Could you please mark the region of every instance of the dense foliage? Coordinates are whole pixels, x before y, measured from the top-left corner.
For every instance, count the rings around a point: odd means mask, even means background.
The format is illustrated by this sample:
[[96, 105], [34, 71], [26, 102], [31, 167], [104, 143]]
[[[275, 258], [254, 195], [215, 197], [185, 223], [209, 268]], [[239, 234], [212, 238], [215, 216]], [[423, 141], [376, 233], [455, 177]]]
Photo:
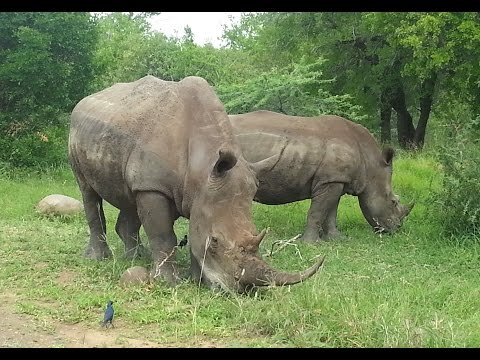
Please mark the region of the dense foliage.
[[92, 58], [96, 42], [94, 23], [88, 13], [26, 13], [0, 13], [0, 144], [2, 148], [0, 160], [17, 165], [29, 166], [41, 163], [56, 163], [65, 157], [65, 148], [58, 148], [52, 140], [59, 132], [58, 128], [65, 127], [65, 117], [61, 115], [70, 111], [75, 103], [88, 93], [88, 88], [93, 76]]
[[401, 147], [417, 149], [423, 147], [429, 118], [440, 98], [460, 98], [478, 108], [478, 95], [480, 68], [479, 61], [480, 17], [478, 13], [445, 12], [431, 13], [414, 12], [388, 13], [381, 12], [335, 13], [310, 13], [267, 13], [244, 16], [243, 21], [227, 30], [225, 34], [232, 47], [244, 49], [261, 64], [272, 66], [284, 66], [305, 57], [312, 63], [321, 58], [327, 59], [323, 67], [326, 77], [336, 79], [329, 89], [336, 95], [351, 94], [359, 105], [363, 106], [370, 118], [367, 124], [370, 129], [380, 133], [382, 141], [390, 143], [392, 132], [392, 113], [396, 114], [396, 128], [394, 132]]
[[265, 109], [291, 115], [306, 116], [315, 116], [328, 113], [347, 117], [354, 121], [363, 119], [361, 107], [354, 104], [350, 95], [332, 95], [325, 89], [325, 85], [333, 81], [322, 78], [321, 67], [324, 61], [320, 60], [311, 64], [301, 61], [282, 68], [274, 67], [268, 71], [262, 72], [240, 84], [236, 83], [227, 84], [223, 83], [218, 87], [218, 91], [230, 113], [243, 113], [251, 111]]
[[443, 190], [433, 196], [435, 203], [434, 212], [435, 216], [440, 216], [446, 233], [450, 235], [473, 234], [477, 236], [480, 234], [480, 197], [476, 195], [480, 193], [480, 168], [478, 164], [480, 157], [480, 115], [473, 119], [457, 122], [444, 129], [444, 138], [450, 138], [437, 148], [437, 157], [443, 168]]
[[48, 13], [12, 12], [0, 14], [0, 166], [48, 166], [66, 164], [66, 145], [68, 137], [68, 116], [76, 102], [86, 95], [119, 82], [131, 81], [148, 74], [167, 80], [178, 80], [190, 75], [202, 76], [214, 86], [229, 113], [237, 113], [265, 109], [296, 115], [338, 114], [363, 124], [377, 136], [378, 140], [408, 150], [431, 150], [437, 153], [444, 175], [444, 188], [435, 201], [453, 221], [445, 227], [477, 231], [479, 206], [467, 196], [477, 192], [478, 130], [480, 67], [480, 13], [446, 12], [338, 12], [296, 12], [244, 13], [239, 23], [226, 26], [223, 37], [228, 46], [216, 48], [210, 44], [201, 47], [195, 43], [195, 34], [187, 27], [182, 38], [171, 38], [152, 30], [150, 20], [154, 13]]

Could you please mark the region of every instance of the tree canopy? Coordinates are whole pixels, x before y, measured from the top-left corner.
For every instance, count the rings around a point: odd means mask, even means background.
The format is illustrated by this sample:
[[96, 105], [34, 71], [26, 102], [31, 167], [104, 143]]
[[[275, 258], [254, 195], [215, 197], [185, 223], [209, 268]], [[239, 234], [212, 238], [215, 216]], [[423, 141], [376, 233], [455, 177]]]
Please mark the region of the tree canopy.
[[319, 13], [266, 13], [245, 15], [240, 23], [226, 30], [225, 35], [232, 47], [239, 48], [250, 53], [259, 63], [271, 66], [281, 66], [304, 59], [314, 62], [321, 57], [326, 59], [323, 70], [327, 78], [335, 79], [329, 88], [333, 94], [349, 94], [363, 107], [370, 117], [369, 127], [374, 131], [379, 129], [382, 141], [391, 142], [392, 109], [397, 116], [396, 129], [398, 144], [404, 148], [423, 148], [428, 121], [432, 110], [441, 99], [461, 96], [465, 102], [478, 110], [479, 65], [478, 61], [480, 25], [479, 13], [443, 12], [434, 13], [410, 12], [356, 12], [335, 13], [323, 12]]
[[[21, 136], [30, 136], [29, 144], [44, 139], [68, 123], [66, 118], [76, 102], [86, 95], [119, 82], [131, 81], [148, 74], [167, 80], [179, 80], [190, 75], [203, 76], [216, 90], [228, 112], [235, 113], [264, 109], [298, 115], [338, 114], [366, 125], [383, 142], [396, 144], [405, 149], [423, 149], [429, 129], [462, 121], [457, 109], [466, 109], [471, 114], [479, 113], [480, 39], [480, 13], [448, 12], [282, 12], [244, 13], [239, 22], [224, 27], [223, 37], [227, 45], [219, 49], [209, 44], [200, 46], [195, 43], [195, 35], [187, 25], [181, 38], [171, 37], [152, 30], [149, 20], [154, 13], [47, 13], [13, 12], [0, 14], [0, 140], [5, 150], [2, 160], [9, 161], [19, 154]], [[36, 152], [27, 152], [26, 158]]]

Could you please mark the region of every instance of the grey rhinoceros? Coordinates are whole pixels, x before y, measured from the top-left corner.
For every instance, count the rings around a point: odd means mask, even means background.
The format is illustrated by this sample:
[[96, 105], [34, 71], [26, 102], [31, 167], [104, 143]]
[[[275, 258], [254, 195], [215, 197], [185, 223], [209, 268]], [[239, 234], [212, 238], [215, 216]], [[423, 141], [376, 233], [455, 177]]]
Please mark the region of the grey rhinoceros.
[[326, 116], [310, 117], [290, 116], [268, 111], [257, 111], [245, 114], [229, 115], [235, 135], [241, 146], [244, 156], [256, 173], [259, 181], [258, 190], [254, 198], [257, 202], [274, 205], [288, 203], [311, 198], [311, 205], [308, 212], [306, 228], [301, 239], [308, 242], [316, 242], [323, 238], [330, 238], [340, 235], [336, 224], [338, 203], [344, 193], [357, 196], [364, 216], [370, 225], [378, 232], [392, 232], [399, 227], [414, 205], [407, 206], [400, 204], [398, 196], [393, 194], [391, 182], [394, 151], [390, 146], [381, 150], [371, 133], [362, 126], [339, 116]]
[[84, 256], [93, 259], [103, 259], [112, 255], [107, 243], [105, 219], [102, 203], [103, 199], [120, 210], [115, 229], [125, 245], [125, 255], [130, 256], [143, 251], [138, 228], [143, 227], [148, 238], [153, 259], [150, 276], [153, 280], [161, 278], [174, 285], [179, 278], [176, 260], [177, 239], [173, 227], [175, 220], [181, 216], [189, 219], [189, 239], [192, 276], [208, 285], [241, 292], [254, 285], [282, 285], [298, 283], [313, 275], [321, 266], [323, 258], [304, 272], [286, 273], [272, 269], [258, 254], [259, 244], [266, 232], [257, 233], [251, 215], [252, 201], [257, 189], [256, 177], [241, 154], [223, 105], [207, 82], [199, 77], [187, 77], [179, 82], [165, 81], [152, 76], [146, 76], [134, 82], [116, 84], [81, 100], [73, 109], [68, 147], [69, 160], [83, 197], [84, 207], [91, 235]]

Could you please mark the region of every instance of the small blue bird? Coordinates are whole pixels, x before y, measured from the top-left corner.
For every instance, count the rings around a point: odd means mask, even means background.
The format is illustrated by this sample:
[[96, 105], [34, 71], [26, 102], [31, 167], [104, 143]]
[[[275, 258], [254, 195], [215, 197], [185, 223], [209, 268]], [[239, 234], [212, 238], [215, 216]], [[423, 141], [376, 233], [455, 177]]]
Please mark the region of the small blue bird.
[[104, 327], [108, 328], [108, 324], [109, 324], [113, 327], [114, 327], [113, 323], [114, 311], [113, 305], [113, 301], [109, 300], [104, 314], [104, 318], [102, 322], [101, 321], [101, 326]]

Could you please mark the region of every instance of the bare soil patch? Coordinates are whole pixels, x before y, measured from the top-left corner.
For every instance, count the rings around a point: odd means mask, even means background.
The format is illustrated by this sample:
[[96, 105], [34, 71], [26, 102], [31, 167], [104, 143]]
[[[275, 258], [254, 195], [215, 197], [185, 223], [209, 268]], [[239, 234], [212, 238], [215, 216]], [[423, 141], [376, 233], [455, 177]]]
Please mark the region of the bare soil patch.
[[[115, 327], [106, 329], [99, 327], [95, 329], [89, 328], [83, 324], [66, 324], [53, 320], [43, 322], [33, 316], [17, 313], [15, 309], [16, 295], [9, 293], [0, 294], [0, 316], [2, 328], [0, 332], [0, 347], [43, 348], [140, 348], [193, 347], [222, 347], [224, 346], [207, 341], [196, 341], [187, 345], [175, 343], [159, 343], [136, 338], [131, 336], [134, 329], [126, 328], [120, 319], [115, 322]], [[62, 282], [68, 279], [58, 279]], [[65, 273], [66, 278], [70, 277]]]

